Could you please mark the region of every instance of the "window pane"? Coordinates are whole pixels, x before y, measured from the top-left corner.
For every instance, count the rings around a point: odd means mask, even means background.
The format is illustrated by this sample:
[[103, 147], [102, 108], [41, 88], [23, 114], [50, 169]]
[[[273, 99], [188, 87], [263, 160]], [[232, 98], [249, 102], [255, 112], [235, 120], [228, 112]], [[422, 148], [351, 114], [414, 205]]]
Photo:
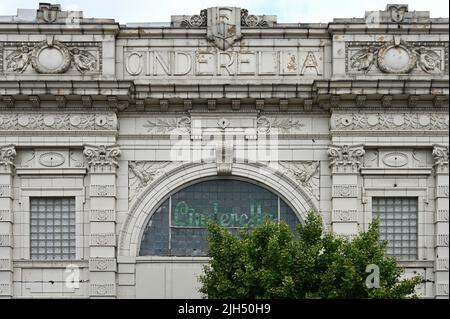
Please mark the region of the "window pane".
[[[64, 198], [49, 197], [45, 198], [30, 198], [31, 221], [31, 225], [40, 225], [31, 227], [31, 259], [47, 260], [75, 259], [75, 241], [69, 242], [69, 238], [75, 235], [75, 198]], [[62, 227], [59, 225], [67, 225]]]
[[417, 230], [418, 206], [418, 199], [411, 197], [391, 197], [387, 198], [375, 197], [371, 199], [373, 204], [372, 209], [374, 219], [379, 217], [380, 221], [380, 234], [381, 240], [388, 240], [388, 246], [386, 252], [387, 255], [393, 255], [397, 257], [401, 260], [413, 260], [417, 259]]
[[276, 221], [280, 218], [286, 222], [295, 234], [295, 225], [299, 223], [298, 218], [290, 207], [275, 194], [257, 185], [242, 181], [225, 179], [202, 182], [187, 187], [174, 194], [160, 206], [152, 216], [145, 229], [140, 248], [140, 255], [181, 256], [207, 256], [208, 252], [207, 231], [207, 221], [212, 219], [233, 233], [238, 233], [238, 230], [248, 230], [253, 228], [268, 219]]

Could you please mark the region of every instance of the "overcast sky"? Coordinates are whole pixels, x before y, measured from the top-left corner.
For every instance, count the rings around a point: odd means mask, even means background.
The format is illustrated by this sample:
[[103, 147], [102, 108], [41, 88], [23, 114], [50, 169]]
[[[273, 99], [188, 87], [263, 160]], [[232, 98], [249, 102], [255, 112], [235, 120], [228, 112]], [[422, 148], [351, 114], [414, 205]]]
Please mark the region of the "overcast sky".
[[278, 15], [278, 22], [329, 22], [336, 17], [342, 18], [363, 17], [365, 11], [375, 11], [384, 9], [387, 3], [408, 3], [410, 11], [430, 11], [432, 17], [448, 17], [449, 5], [448, 0], [312, 0], [178, 0], [125, 0], [46, 0], [0, 0], [0, 15], [16, 15], [16, 8], [25, 8], [32, 9], [37, 8], [39, 2], [52, 2], [62, 4], [64, 10], [79, 10], [84, 11], [84, 17], [113, 18], [120, 23], [135, 22], [170, 22], [170, 15], [188, 15], [198, 13], [201, 9], [213, 6], [235, 6], [248, 9], [250, 13]]

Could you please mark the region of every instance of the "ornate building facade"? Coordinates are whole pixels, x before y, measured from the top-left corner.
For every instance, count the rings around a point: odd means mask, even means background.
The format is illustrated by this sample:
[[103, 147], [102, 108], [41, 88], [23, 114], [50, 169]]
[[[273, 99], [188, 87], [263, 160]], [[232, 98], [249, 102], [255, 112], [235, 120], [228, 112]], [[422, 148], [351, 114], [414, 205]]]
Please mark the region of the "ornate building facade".
[[449, 213], [448, 18], [430, 18], [429, 12], [409, 11], [407, 5], [389, 5], [383, 11], [367, 12], [363, 18], [339, 18], [325, 24], [279, 24], [275, 16], [255, 15], [236, 7], [211, 7], [191, 16], [172, 16], [170, 24], [118, 24], [114, 20], [83, 17], [82, 12], [66, 12], [58, 5], [41, 3], [37, 10], [19, 9], [17, 16], [0, 16], [0, 297], [12, 298], [56, 297], [79, 298], [199, 298], [197, 278], [207, 260], [206, 220], [212, 218], [233, 230], [253, 227], [267, 217], [288, 222], [291, 227], [303, 220], [310, 209], [321, 213], [325, 228], [348, 238], [366, 229], [374, 217], [379, 217], [382, 237], [389, 242], [387, 253], [398, 257], [408, 276], [420, 274], [425, 279], [416, 291], [425, 298], [449, 298]]

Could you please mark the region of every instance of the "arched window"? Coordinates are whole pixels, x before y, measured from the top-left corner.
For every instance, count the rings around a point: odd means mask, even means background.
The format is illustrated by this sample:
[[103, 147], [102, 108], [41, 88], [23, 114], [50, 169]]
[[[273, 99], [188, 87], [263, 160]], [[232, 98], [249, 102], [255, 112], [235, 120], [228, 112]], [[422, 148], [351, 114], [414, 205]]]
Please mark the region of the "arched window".
[[294, 230], [299, 221], [292, 209], [277, 195], [260, 186], [245, 181], [226, 179], [220, 179], [196, 183], [181, 190], [169, 197], [154, 213], [146, 226], [140, 247], [140, 256], [207, 256], [207, 223], [208, 219], [213, 219], [219, 224], [233, 231], [241, 229], [250, 229], [260, 224], [268, 217], [273, 221], [284, 220]]

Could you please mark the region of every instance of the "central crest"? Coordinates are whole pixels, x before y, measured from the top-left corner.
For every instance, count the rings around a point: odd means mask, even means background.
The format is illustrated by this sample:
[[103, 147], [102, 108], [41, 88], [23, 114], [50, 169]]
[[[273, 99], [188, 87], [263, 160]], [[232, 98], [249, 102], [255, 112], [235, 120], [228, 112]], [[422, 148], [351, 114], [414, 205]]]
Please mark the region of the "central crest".
[[215, 44], [219, 48], [224, 51], [231, 47], [234, 43], [242, 38], [241, 29], [241, 9], [234, 7], [213, 7], [208, 9], [207, 18], [208, 16], [207, 25], [207, 39]]

